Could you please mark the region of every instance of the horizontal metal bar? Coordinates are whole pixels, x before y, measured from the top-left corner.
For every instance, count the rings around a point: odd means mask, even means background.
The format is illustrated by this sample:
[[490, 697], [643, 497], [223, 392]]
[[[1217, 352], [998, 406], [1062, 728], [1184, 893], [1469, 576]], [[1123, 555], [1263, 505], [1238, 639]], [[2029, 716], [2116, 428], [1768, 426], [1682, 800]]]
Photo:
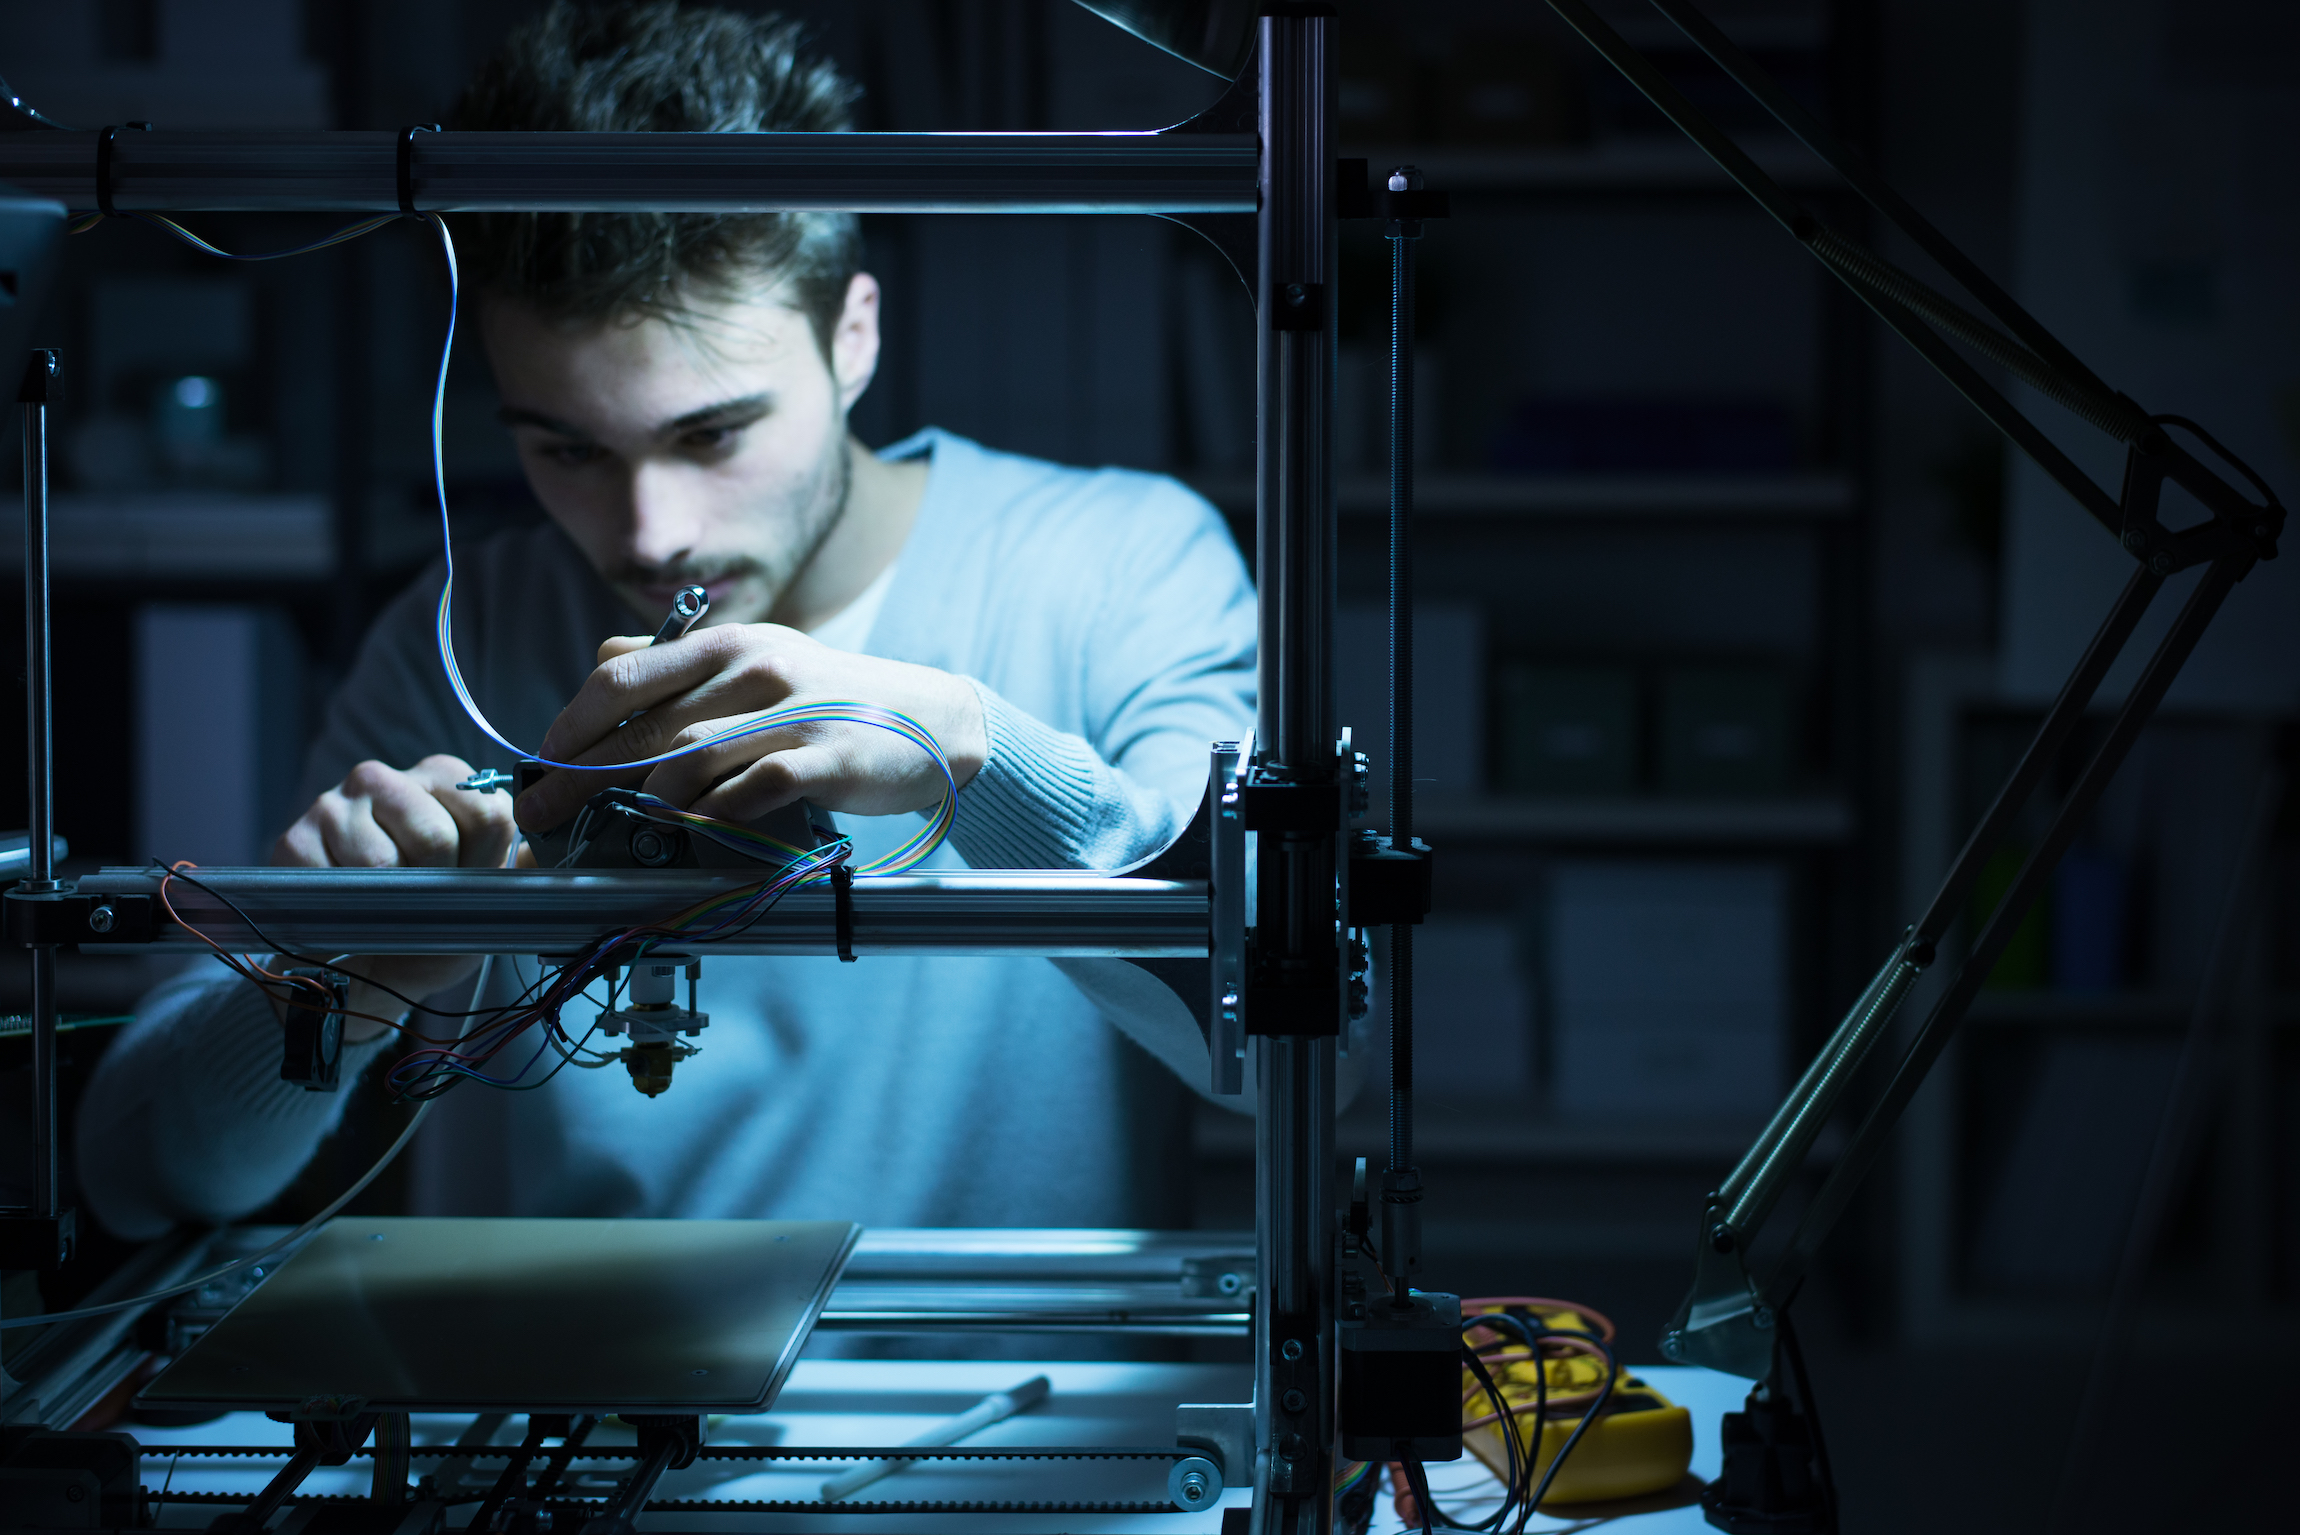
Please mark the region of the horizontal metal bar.
[[1250, 1312], [1194, 1312], [1171, 1308], [1160, 1311], [1093, 1312], [1072, 1310], [948, 1311], [934, 1309], [826, 1310], [818, 1319], [814, 1331], [895, 1335], [955, 1333], [1101, 1335], [1120, 1333], [1137, 1336], [1246, 1338], [1252, 1333]]
[[[952, 134], [484, 133], [419, 134], [413, 152], [414, 204], [420, 211], [509, 211], [1177, 213], [1251, 212], [1257, 207], [1258, 143], [1252, 135], [1156, 134]], [[397, 132], [216, 132], [162, 130], [116, 133], [110, 158], [111, 206], [119, 212], [263, 211], [396, 212], [400, 210]], [[98, 208], [99, 133], [30, 131], [0, 135], [0, 181], [84, 211]]]
[[[222, 868], [198, 870], [199, 888], [179, 877], [169, 882], [168, 898], [183, 921], [235, 952], [291, 949], [306, 953], [569, 954], [605, 934], [669, 919], [705, 901], [756, 885], [759, 879], [728, 870], [545, 871], [498, 869], [315, 869]], [[1203, 957], [1208, 951], [1208, 899], [1205, 884], [1054, 871], [968, 871], [858, 879], [853, 884], [853, 950], [858, 954], [1036, 955], [1054, 957]], [[837, 953], [833, 892], [809, 887], [791, 893], [737, 932], [687, 947], [696, 953], [822, 955]], [[111, 868], [79, 881], [82, 895], [157, 895], [162, 878], [152, 870]], [[202, 951], [205, 943], [162, 918], [145, 950]]]
[[[1202, 1453], [1188, 1446], [1105, 1446], [1020, 1443], [1004, 1445], [704, 1445], [696, 1457], [705, 1462], [836, 1461], [878, 1459], [993, 1462], [1065, 1460], [1121, 1460], [1170, 1461]], [[264, 1445], [180, 1444], [156, 1439], [143, 1446], [144, 1454], [174, 1460], [235, 1459], [267, 1462], [287, 1460], [295, 1451], [291, 1444]], [[455, 1459], [502, 1462], [521, 1452], [516, 1444], [478, 1446], [443, 1444], [410, 1446], [404, 1453], [413, 1461]], [[640, 1458], [636, 1446], [586, 1444], [567, 1457], [568, 1464], [628, 1462]], [[350, 1452], [353, 1459], [372, 1460], [374, 1450], [364, 1445]], [[535, 1452], [540, 1456], [556, 1453], [554, 1447]]]

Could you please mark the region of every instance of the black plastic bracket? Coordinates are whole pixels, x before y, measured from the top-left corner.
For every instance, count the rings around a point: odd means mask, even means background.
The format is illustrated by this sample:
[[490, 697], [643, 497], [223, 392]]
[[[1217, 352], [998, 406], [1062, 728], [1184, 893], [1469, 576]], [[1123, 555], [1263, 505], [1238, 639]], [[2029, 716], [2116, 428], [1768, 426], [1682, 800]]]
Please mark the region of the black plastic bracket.
[[156, 900], [146, 895], [102, 895], [81, 893], [25, 894], [10, 889], [0, 901], [0, 933], [9, 944], [20, 947], [147, 943], [155, 939], [159, 916]]
[[1391, 837], [1367, 830], [1353, 831], [1349, 844], [1348, 926], [1359, 927], [1422, 923], [1432, 907], [1433, 850], [1420, 839], [1410, 839], [1405, 849], [1396, 848]]
[[1337, 782], [1297, 783], [1255, 777], [1242, 787], [1240, 799], [1242, 822], [1247, 831], [1308, 834], [1331, 833], [1340, 823], [1341, 787]]
[[76, 1212], [67, 1208], [50, 1217], [21, 1211], [0, 1211], [0, 1270], [44, 1270], [58, 1267], [69, 1260], [76, 1244]]

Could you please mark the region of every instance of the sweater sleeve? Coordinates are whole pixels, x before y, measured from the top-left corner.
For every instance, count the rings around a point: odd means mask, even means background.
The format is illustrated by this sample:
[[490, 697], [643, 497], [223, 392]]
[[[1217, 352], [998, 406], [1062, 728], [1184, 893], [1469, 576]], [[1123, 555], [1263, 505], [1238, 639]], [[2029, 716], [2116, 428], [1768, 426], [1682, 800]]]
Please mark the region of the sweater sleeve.
[[[339, 1121], [358, 1076], [391, 1045], [392, 1035], [344, 1048], [340, 1090], [316, 1093], [280, 1080], [281, 1027], [268, 1001], [247, 982], [205, 959], [140, 999], [134, 1021], [107, 1052], [81, 1098], [75, 1143], [81, 1186], [93, 1215], [112, 1233], [130, 1240], [151, 1238], [180, 1222], [218, 1223], [236, 1219], [268, 1203], [295, 1178]], [[307, 795], [339, 780], [344, 770], [365, 755], [405, 765], [454, 742], [446, 734], [428, 625], [438, 582], [428, 577], [389, 607], [365, 640], [354, 669], [332, 704], [306, 766]]]
[[1084, 738], [1050, 728], [977, 681], [988, 747], [984, 763], [962, 797], [951, 840], [972, 867], [984, 868], [1119, 868], [1161, 849], [1182, 832], [1179, 805], [1104, 760]]
[[1062, 730], [978, 678], [973, 683], [982, 704], [987, 751], [983, 765], [962, 793], [950, 840], [976, 868], [1117, 869], [1151, 858], [1178, 837], [1205, 794], [1211, 742], [1237, 739], [1251, 729], [1254, 704], [1256, 619], [1253, 591], [1228, 531], [1211, 507], [1170, 480], [1107, 472], [1095, 477], [1108, 512], [1069, 530], [1076, 538], [1033, 560], [1041, 584], [1015, 597], [1064, 618], [1041, 639], [1047, 653], [1033, 658], [1038, 693], [1081, 730]]
[[354, 1082], [385, 1049], [390, 1035], [343, 1049], [341, 1090], [318, 1093], [279, 1079], [282, 1029], [268, 1000], [252, 986], [203, 962], [145, 996], [134, 1021], [103, 1058], [83, 1101], [75, 1140], [82, 1190], [96, 1218], [117, 1237], [146, 1240], [185, 1220], [220, 1225], [266, 1205], [289, 1184], [340, 1120]]

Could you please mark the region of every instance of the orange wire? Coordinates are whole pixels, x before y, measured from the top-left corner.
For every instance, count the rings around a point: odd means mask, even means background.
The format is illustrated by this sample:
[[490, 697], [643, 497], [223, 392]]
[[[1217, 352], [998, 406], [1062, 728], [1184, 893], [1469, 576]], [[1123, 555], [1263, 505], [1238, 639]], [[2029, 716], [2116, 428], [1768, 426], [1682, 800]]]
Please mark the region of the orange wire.
[[[1604, 1388], [1585, 1391], [1560, 1395], [1549, 1395], [1544, 1403], [1526, 1403], [1511, 1407], [1511, 1416], [1519, 1416], [1596, 1401]], [[1544, 1343], [1556, 1342], [1585, 1352], [1604, 1362], [1607, 1356], [1596, 1339], [1572, 1333], [1557, 1333], [1545, 1336]], [[1490, 1413], [1472, 1420], [1465, 1420], [1462, 1426], [1465, 1431], [1497, 1422], [1502, 1414]], [[1612, 1374], [1618, 1379], [1619, 1369], [1615, 1364]], [[1464, 1397], [1465, 1406], [1470, 1398]]]
[[[265, 982], [307, 989], [323, 1004], [332, 1003], [333, 995], [330, 989], [314, 978], [281, 974], [243, 956], [233, 954], [206, 934], [183, 919], [173, 906], [168, 893], [169, 884], [179, 871], [200, 867], [195, 863], [184, 859], [168, 867], [157, 893], [163, 907], [171, 921], [208, 945], [225, 965], [254, 985], [271, 1000], [285, 1002]], [[344, 1010], [340, 1016], [378, 1022], [404, 1034], [410, 1031], [406, 1023], [368, 1013]], [[429, 1043], [441, 1043], [416, 1034], [416, 1039]]]

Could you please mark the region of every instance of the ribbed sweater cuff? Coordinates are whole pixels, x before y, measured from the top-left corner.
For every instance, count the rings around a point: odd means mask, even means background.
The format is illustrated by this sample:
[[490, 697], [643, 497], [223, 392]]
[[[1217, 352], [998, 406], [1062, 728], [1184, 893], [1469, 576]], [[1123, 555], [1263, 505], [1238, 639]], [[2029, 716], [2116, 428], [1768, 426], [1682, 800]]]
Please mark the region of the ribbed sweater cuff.
[[976, 680], [985, 726], [987, 752], [983, 765], [961, 794], [951, 841], [971, 866], [978, 868], [1050, 868], [1115, 867], [1126, 861], [1121, 850], [1110, 846], [1114, 832], [1120, 842], [1135, 817], [1115, 773], [1083, 738], [1053, 729], [1012, 705]]

